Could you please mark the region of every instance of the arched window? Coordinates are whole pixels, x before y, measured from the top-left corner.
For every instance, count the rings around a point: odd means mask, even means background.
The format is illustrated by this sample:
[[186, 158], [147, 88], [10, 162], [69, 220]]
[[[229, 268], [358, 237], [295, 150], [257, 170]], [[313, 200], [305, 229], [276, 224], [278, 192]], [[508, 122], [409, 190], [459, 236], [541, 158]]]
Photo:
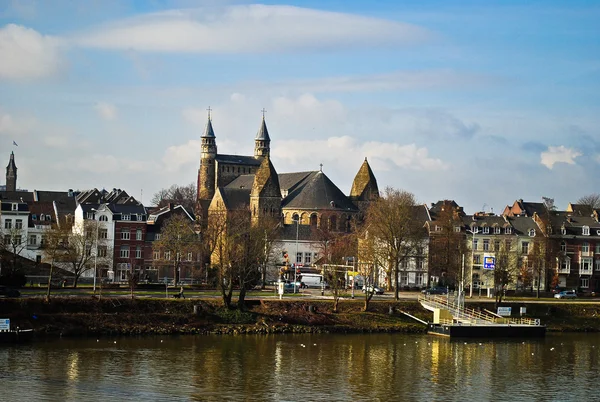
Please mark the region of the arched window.
[[294, 222], [299, 221], [299, 215], [296, 213], [295, 212], [292, 216], [292, 221]]
[[310, 225], [316, 227], [317, 225], [318, 219], [317, 214], [312, 214], [310, 217]]
[[99, 217], [99, 221], [103, 221], [104, 222], [108, 221], [108, 217], [105, 215], [100, 215]]
[[329, 230], [334, 231], [338, 230], [337, 229], [337, 216], [335, 215], [331, 215], [329, 218]]

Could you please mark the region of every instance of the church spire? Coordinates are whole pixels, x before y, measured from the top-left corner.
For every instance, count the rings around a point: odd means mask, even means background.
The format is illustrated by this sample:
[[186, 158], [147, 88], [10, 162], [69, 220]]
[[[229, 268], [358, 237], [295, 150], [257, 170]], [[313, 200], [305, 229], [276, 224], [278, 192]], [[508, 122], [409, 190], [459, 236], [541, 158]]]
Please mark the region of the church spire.
[[257, 134], [255, 138], [255, 144], [254, 157], [257, 158], [266, 157], [270, 155], [270, 139], [265, 120], [266, 109], [262, 108], [262, 118], [261, 125]]
[[379, 197], [379, 192], [376, 178], [375, 177], [366, 158], [365, 159], [354, 179], [350, 195], [350, 197], [357, 205], [361, 209], [365, 208], [365, 204]]
[[6, 168], [6, 191], [16, 191], [17, 172], [17, 168], [14, 159], [14, 152], [11, 152], [9, 162]]
[[197, 191], [197, 200], [200, 204], [203, 200], [205, 209], [206, 210], [208, 203], [213, 197], [215, 192], [216, 174], [216, 166], [215, 162], [217, 155], [216, 137], [213, 130], [211, 114], [212, 109], [208, 106], [208, 117], [204, 132], [201, 137], [201, 152], [200, 167], [198, 172]]

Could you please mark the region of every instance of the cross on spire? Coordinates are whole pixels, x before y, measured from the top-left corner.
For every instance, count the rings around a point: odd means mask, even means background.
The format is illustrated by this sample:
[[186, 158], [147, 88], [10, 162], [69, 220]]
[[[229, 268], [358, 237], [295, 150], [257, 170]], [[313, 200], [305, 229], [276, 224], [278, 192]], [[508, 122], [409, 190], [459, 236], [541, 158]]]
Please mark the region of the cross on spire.
[[208, 112], [208, 118], [210, 121], [211, 117], [211, 112], [212, 110], [210, 106], [206, 109]]
[[268, 111], [264, 108], [261, 110], [263, 119], [265, 118], [265, 113]]
[[322, 172], [323, 164], [321, 163], [319, 164], [320, 168], [320, 172]]

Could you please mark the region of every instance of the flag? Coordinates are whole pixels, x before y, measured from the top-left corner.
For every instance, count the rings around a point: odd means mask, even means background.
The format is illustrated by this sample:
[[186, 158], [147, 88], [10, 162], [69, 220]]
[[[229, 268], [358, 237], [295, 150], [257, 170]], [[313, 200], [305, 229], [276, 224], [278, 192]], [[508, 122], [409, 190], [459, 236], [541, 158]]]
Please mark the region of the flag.
[[13, 139], [13, 144], [14, 146], [18, 146], [18, 145]]

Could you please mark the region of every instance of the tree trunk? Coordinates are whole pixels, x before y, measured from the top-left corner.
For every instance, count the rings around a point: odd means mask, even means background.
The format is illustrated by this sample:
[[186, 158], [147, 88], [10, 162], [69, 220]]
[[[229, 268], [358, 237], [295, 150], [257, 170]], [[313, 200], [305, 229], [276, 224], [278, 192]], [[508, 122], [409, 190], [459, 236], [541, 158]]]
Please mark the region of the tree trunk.
[[75, 274], [74, 282], [73, 287], [73, 288], [77, 288], [78, 281], [81, 274]]
[[240, 290], [238, 300], [238, 309], [242, 311], [245, 310], [245, 302], [246, 290], [245, 286], [240, 286]]
[[54, 261], [52, 259], [49, 274], [49, 276], [47, 288], [46, 301], [49, 302], [50, 300], [51, 286], [53, 271], [53, 263]]
[[399, 271], [398, 267], [399, 269], [398, 263], [396, 263], [395, 262], [393, 272], [394, 270], [394, 284], [395, 300], [398, 301], [399, 299], [399, 277], [398, 279]]
[[339, 300], [339, 296], [337, 290], [334, 293], [333, 314], [338, 312]]

